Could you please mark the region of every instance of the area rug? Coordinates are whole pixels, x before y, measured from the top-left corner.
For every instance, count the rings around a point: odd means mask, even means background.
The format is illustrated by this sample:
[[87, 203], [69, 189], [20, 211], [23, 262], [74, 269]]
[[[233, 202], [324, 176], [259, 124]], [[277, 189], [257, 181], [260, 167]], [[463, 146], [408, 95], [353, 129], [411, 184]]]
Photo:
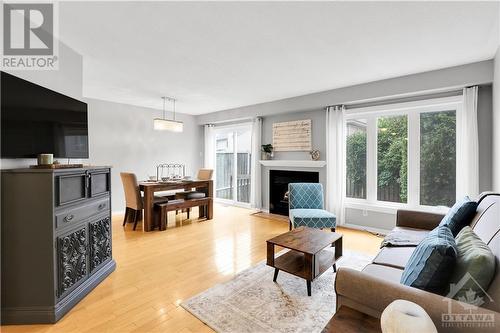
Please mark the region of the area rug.
[[[181, 306], [216, 331], [221, 333], [230, 332], [244, 333], [249, 332], [320, 332], [334, 314], [336, 297], [334, 289], [334, 283], [335, 274], [331, 268], [312, 282], [312, 297], [307, 296], [306, 281], [284, 272], [280, 272], [276, 283], [273, 282], [274, 268], [268, 267], [264, 261], [240, 273], [231, 280], [217, 285], [183, 302]], [[371, 261], [372, 257], [362, 254], [344, 250], [344, 256], [337, 262], [337, 267], [348, 267], [360, 270]]]

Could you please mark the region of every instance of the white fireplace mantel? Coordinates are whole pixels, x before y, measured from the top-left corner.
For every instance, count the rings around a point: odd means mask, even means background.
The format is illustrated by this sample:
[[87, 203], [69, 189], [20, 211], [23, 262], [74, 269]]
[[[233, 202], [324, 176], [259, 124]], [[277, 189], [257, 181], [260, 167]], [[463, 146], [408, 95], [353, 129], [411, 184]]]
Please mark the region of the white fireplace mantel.
[[260, 164], [270, 167], [290, 167], [313, 168], [321, 168], [325, 166], [326, 165], [326, 161], [303, 160], [259, 160]]

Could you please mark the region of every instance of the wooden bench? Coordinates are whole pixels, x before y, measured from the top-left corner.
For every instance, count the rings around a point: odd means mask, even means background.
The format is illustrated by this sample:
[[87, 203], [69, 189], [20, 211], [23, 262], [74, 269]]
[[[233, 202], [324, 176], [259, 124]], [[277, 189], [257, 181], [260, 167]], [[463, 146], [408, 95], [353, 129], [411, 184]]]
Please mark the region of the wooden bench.
[[161, 230], [166, 230], [168, 223], [168, 212], [171, 211], [181, 210], [183, 209], [195, 207], [200, 207], [200, 216], [207, 217], [206, 215], [208, 210], [207, 207], [213, 198], [207, 197], [203, 198], [186, 200], [182, 199], [169, 200], [168, 202], [159, 203], [155, 203], [155, 218], [158, 222], [159, 228]]

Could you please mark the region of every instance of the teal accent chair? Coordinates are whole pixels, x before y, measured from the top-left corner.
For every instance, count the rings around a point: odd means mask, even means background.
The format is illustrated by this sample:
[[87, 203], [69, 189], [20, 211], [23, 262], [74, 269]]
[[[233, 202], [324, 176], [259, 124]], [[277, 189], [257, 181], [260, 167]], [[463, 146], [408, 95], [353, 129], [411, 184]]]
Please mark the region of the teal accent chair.
[[322, 184], [316, 183], [291, 183], [288, 185], [289, 193], [289, 213], [290, 229], [301, 226], [305, 226], [313, 228], [330, 228], [333, 233], [335, 231], [336, 223], [336, 218], [335, 214], [329, 212], [324, 209], [323, 189]]

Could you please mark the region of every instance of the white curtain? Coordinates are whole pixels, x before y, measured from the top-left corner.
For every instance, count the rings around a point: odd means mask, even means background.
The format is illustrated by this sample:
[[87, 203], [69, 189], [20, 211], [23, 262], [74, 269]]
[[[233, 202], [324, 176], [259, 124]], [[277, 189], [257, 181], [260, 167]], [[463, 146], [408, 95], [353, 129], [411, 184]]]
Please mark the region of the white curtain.
[[344, 209], [345, 177], [344, 163], [345, 159], [345, 149], [344, 145], [345, 129], [344, 118], [345, 110], [345, 106], [332, 106], [327, 108], [326, 113], [326, 147], [327, 151], [326, 155], [327, 179], [327, 185], [325, 190], [326, 202], [326, 209], [331, 212], [335, 213], [337, 218], [337, 225], [344, 225]]
[[215, 157], [215, 142], [214, 125], [210, 124], [206, 124], [205, 126], [204, 124], [204, 168], [214, 169], [215, 165], [214, 161]]
[[462, 198], [465, 194], [473, 198], [477, 197], [479, 193], [479, 152], [477, 114], [478, 86], [463, 88], [463, 105], [461, 114], [458, 118], [457, 131], [457, 151], [456, 168], [457, 190], [457, 199]]
[[252, 129], [252, 135], [251, 140], [252, 144], [251, 167], [251, 199], [250, 203], [252, 208], [259, 209], [262, 207], [261, 186], [261, 166], [259, 162], [261, 155], [262, 122], [262, 118], [258, 117], [253, 120]]

